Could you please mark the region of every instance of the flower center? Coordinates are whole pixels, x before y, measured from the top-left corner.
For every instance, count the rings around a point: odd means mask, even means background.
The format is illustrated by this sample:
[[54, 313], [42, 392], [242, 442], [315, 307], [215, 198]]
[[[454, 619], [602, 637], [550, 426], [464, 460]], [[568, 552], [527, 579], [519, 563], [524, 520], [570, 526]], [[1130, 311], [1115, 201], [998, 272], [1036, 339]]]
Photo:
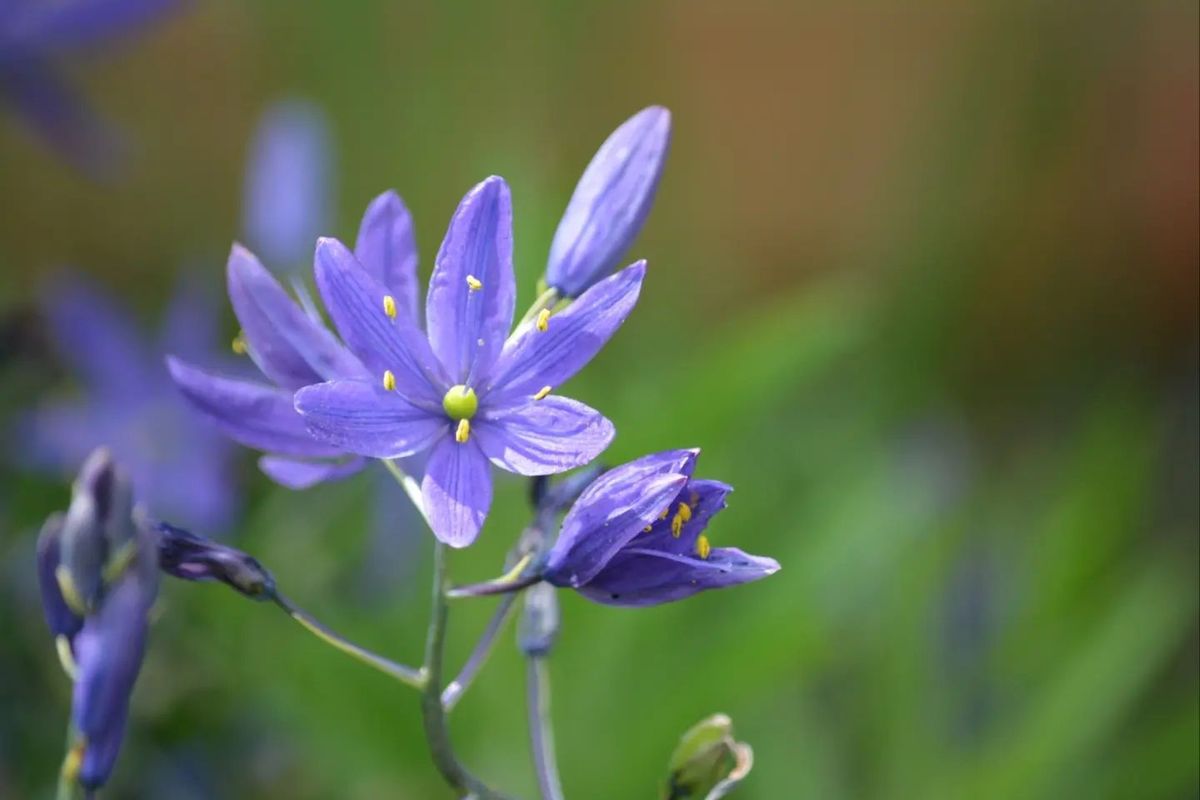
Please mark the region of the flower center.
[[467, 420], [473, 417], [478, 407], [478, 399], [474, 390], [467, 386], [459, 384], [452, 387], [445, 394], [442, 404], [447, 415], [453, 420]]

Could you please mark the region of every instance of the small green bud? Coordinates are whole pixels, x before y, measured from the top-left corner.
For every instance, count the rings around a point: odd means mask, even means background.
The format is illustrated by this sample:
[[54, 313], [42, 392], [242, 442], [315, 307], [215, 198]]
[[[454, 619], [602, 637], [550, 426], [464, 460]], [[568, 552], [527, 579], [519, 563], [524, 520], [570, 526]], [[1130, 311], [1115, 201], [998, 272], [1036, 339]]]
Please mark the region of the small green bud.
[[683, 734], [668, 763], [669, 775], [663, 797], [667, 800], [718, 800], [734, 788], [750, 770], [752, 763], [752, 752], [749, 746], [733, 740], [731, 719], [726, 714], [715, 714], [694, 725]]

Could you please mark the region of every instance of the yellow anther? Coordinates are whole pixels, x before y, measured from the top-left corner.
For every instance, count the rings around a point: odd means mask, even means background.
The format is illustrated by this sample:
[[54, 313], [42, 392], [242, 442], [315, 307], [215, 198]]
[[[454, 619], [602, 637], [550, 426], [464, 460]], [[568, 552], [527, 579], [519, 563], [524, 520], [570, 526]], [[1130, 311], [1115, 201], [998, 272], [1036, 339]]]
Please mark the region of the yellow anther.
[[550, 316], [550, 309], [542, 309], [539, 313], [536, 319], [536, 327], [538, 331], [545, 332], [548, 328], [548, 324]]
[[245, 355], [248, 351], [247, 343], [244, 336], [244, 332], [239, 332], [234, 338], [231, 343], [231, 348], [234, 353], [238, 355]]
[[395, 319], [397, 315], [397, 308], [395, 298], [390, 295], [383, 295], [383, 308], [386, 315], [391, 319]]
[[483, 286], [482, 282], [473, 275], [468, 274], [466, 277], [466, 282], [471, 292], [480, 290]]
[[74, 743], [68, 751], [64, 759], [61, 769], [62, 776], [70, 783], [77, 781], [80, 773], [86, 749], [86, 739], [80, 735], [78, 740]]
[[455, 434], [455, 439], [459, 444], [468, 442], [470, 431], [470, 424], [469, 420], [464, 418], [459, 421]]
[[87, 606], [78, 588], [66, 566], [60, 564], [55, 570], [55, 576], [64, 600], [73, 612], [81, 616], [87, 614]]
[[72, 681], [77, 680], [78, 670], [71, 648], [70, 641], [66, 635], [58, 635], [55, 640], [56, 650], [61, 664], [64, 671]]
[[541, 388], [533, 397], [534, 400], [541, 400], [548, 396], [552, 390], [551, 386], [548, 385]]
[[681, 501], [676, 514], [686, 523], [692, 518], [692, 510], [690, 505]]
[[388, 391], [394, 391], [396, 387], [396, 379], [394, 373], [390, 370], [385, 370], [382, 378], [383, 387]]
[[652, 525], [648, 525], [643, 528], [643, 532], [648, 533], [652, 532], [653, 528], [653, 526]]
[[669, 506], [659, 515], [658, 519], [661, 521], [665, 521], [669, 515]]
[[711, 550], [711, 546], [709, 541], [705, 535], [701, 534], [697, 538], [695, 546], [695, 550], [701, 559], [706, 559], [709, 557]]
[[681, 535], [683, 523], [684, 521], [681, 515], [677, 513], [671, 520], [671, 530], [673, 538], [679, 538]]

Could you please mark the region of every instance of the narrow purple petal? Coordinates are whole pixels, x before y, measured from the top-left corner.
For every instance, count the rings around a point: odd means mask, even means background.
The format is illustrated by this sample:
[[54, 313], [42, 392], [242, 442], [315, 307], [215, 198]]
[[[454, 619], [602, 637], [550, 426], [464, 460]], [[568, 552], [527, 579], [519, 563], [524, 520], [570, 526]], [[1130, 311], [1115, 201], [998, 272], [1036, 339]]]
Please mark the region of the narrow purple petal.
[[707, 559], [657, 551], [631, 548], [623, 551], [611, 560], [605, 568], [586, 584], [577, 588], [580, 593], [598, 603], [626, 606], [649, 606], [680, 600], [705, 590], [728, 587], [762, 579], [779, 570], [779, 563], [772, 558], [750, 555], [736, 548], [717, 548], [712, 550]]
[[223, 433], [243, 445], [268, 452], [301, 457], [328, 457], [340, 455], [343, 451], [314, 439], [309, 433], [302, 418], [294, 411], [291, 391], [217, 376], [172, 357], [168, 357], [167, 365], [173, 379], [191, 405], [214, 422]]
[[196, 362], [212, 361], [214, 354], [214, 343], [218, 342], [221, 302], [214, 287], [195, 273], [183, 272], [176, 281], [175, 287], [161, 324], [160, 344], [164, 352], [170, 352]]
[[260, 469], [276, 483], [294, 490], [305, 490], [321, 482], [339, 480], [357, 473], [363, 468], [366, 462], [362, 457], [339, 461], [325, 460], [308, 461], [273, 455], [267, 455], [260, 458], [258, 462]]
[[414, 324], [419, 319], [417, 269], [418, 258], [411, 216], [401, 199], [395, 192], [390, 190], [376, 197], [368, 207], [361, 222], [354, 252], [357, 259], [372, 277], [392, 294], [401, 313], [407, 313]]
[[77, 47], [101, 43], [111, 39], [136, 32], [139, 28], [154, 23], [187, 5], [186, 0], [64, 0], [60, 2], [38, 2], [17, 4], [14, 18], [8, 21], [12, 36], [25, 46], [39, 49]]
[[396, 392], [412, 402], [440, 412], [443, 396], [449, 385], [428, 341], [412, 319], [398, 313], [394, 320], [385, 313], [383, 297], [390, 291], [369, 275], [345, 246], [334, 238], [321, 238], [316, 249], [315, 278], [326, 306], [345, 343], [363, 362], [374, 380], [381, 380], [385, 371], [392, 371], [396, 381]]
[[510, 338], [485, 385], [484, 391], [495, 403], [514, 402], [518, 397], [535, 395], [543, 386], [559, 387], [592, 359], [623, 323], [636, 303], [645, 273], [645, 262], [638, 262], [595, 285], [562, 311], [551, 316], [544, 332], [531, 323], [523, 326]]
[[422, 484], [422, 492], [425, 509], [433, 532], [439, 540], [455, 548], [462, 548], [471, 544], [476, 538], [489, 510], [492, 498], [492, 486], [488, 461], [474, 440], [460, 443], [448, 435], [433, 448]]
[[670, 113], [663, 107], [651, 107], [640, 111], [620, 126], [602, 145], [582, 175], [559, 225], [551, 246], [546, 275], [547, 283], [568, 297], [575, 297], [615, 268], [637, 236], [650, 210], [669, 148], [671, 124]]
[[331, 161], [328, 125], [324, 116], [316, 106], [302, 100], [287, 100], [272, 106], [263, 116], [253, 142], [247, 170], [244, 199], [244, 225], [248, 241], [276, 269], [296, 270], [306, 264], [316, 238], [324, 233], [331, 213]]
[[82, 96], [48, 63], [37, 57], [11, 58], [0, 71], [0, 99], [15, 110], [32, 133], [72, 167], [97, 180], [110, 179], [116, 174], [126, 155], [126, 142], [121, 134], [93, 110]]
[[502, 349], [512, 321], [515, 301], [515, 281], [512, 262], [512, 212], [509, 188], [503, 179], [493, 176], [474, 187], [458, 206], [437, 256], [430, 282], [426, 308], [429, 337], [433, 349], [454, 384], [470, 383], [472, 379], [486, 374]]
[[229, 296], [244, 333], [251, 357], [266, 376], [282, 386], [291, 389], [339, 377], [365, 377], [366, 373], [360, 362], [336, 341], [332, 334], [302, 310], [249, 250], [235, 243], [230, 253], [227, 270]]
[[363, 381], [333, 381], [303, 388], [295, 394], [295, 409], [299, 411], [312, 434], [319, 439], [346, 451], [373, 458], [394, 458], [408, 456], [426, 449], [449, 430], [450, 422], [444, 415], [431, 413], [410, 403], [394, 391], [388, 391], [376, 384]]
[[78, 276], [64, 276], [45, 286], [41, 293], [41, 307], [49, 322], [49, 332], [57, 351], [74, 373], [85, 381], [89, 389], [99, 395], [101, 399], [114, 400], [134, 398], [142, 395], [153, 377], [147, 366], [151, 359], [151, 354], [129, 313], [104, 292]]
[[511, 472], [532, 476], [558, 473], [589, 463], [607, 447], [614, 435], [613, 424], [597, 411], [582, 403], [567, 398], [551, 395], [537, 401], [530, 401], [521, 406], [483, 415], [473, 424], [472, 431], [483, 451], [494, 464]]

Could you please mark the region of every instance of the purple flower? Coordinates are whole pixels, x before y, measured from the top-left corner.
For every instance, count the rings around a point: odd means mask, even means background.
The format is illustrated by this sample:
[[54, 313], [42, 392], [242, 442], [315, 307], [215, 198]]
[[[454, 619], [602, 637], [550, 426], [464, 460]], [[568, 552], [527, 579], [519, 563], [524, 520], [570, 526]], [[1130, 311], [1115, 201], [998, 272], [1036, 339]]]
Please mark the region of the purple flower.
[[736, 548], [713, 548], [704, 532], [711, 518], [723, 508], [731, 487], [718, 481], [693, 479], [692, 475], [699, 450], [669, 451], [647, 456], [604, 473], [584, 491], [564, 519], [559, 538], [547, 554], [542, 578], [558, 586], [574, 589], [595, 602], [612, 605], [649, 606], [683, 599], [700, 591], [746, 583], [771, 575], [780, 568], [775, 559], [749, 555]]
[[[368, 379], [369, 373], [363, 365], [321, 322], [298, 305], [250, 251], [236, 244], [231, 251], [227, 267], [228, 292], [243, 332], [238, 342], [271, 384], [225, 377], [199, 368], [177, 357], [166, 360], [172, 377], [189, 402], [236, 442], [268, 453], [258, 462], [262, 470], [275, 481], [292, 489], [303, 489], [323, 481], [345, 477], [359, 471], [365, 462], [351, 450], [313, 437], [293, 405], [293, 392], [304, 386], [334, 379]], [[391, 295], [407, 319], [415, 319], [416, 255], [410, 216], [399, 197], [389, 190], [372, 201], [363, 218], [356, 248], [358, 263]]]
[[210, 297], [182, 282], [166, 314], [158, 348], [147, 344], [125, 311], [106, 295], [77, 277], [67, 277], [49, 285], [43, 295], [43, 308], [55, 346], [83, 387], [80, 398], [44, 402], [23, 419], [19, 435], [22, 442], [22, 465], [68, 474], [76, 469], [94, 447], [106, 444], [131, 474], [137, 498], [158, 513], [219, 530], [227, 523], [237, 503], [231, 471], [232, 449], [205, 425], [197, 425], [180, 399], [160, 361], [164, 350], [180, 352], [198, 360], [212, 361], [216, 311]]
[[85, 462], [73, 488], [72, 502], [66, 515], [51, 516], [38, 539], [38, 574], [46, 617], [65, 667], [73, 678], [71, 751], [64, 765], [64, 775], [91, 791], [103, 785], [111, 773], [124, 736], [130, 697], [143, 659], [149, 612], [157, 593], [157, 551], [153, 532], [133, 513], [129, 481], [113, 462], [108, 450], [98, 449]]
[[98, 178], [108, 172], [120, 146], [120, 137], [92, 111], [61, 74], [55, 62], [63, 51], [98, 46], [141, 28], [184, 6], [183, 0], [65, 0], [59, 3], [36, 0], [14, 0], [5, 4], [0, 19], [0, 95], [35, 134], [73, 166]]
[[644, 274], [644, 263], [635, 264], [593, 287], [560, 313], [543, 312], [508, 335], [514, 311], [515, 285], [512, 263], [511, 202], [508, 187], [501, 178], [491, 177], [471, 190], [455, 212], [435, 263], [426, 303], [427, 337], [408, 314], [396, 314], [397, 298], [336, 239], [321, 239], [316, 252], [316, 281], [330, 314], [348, 347], [359, 357], [370, 375], [368, 379], [337, 380], [299, 390], [294, 403], [313, 433], [324, 442], [368, 457], [387, 459], [431, 451], [422, 485], [424, 511], [437, 538], [461, 548], [474, 541], [490, 506], [492, 490], [488, 461], [519, 475], [545, 475], [585, 465], [607, 446], [613, 435], [612, 423], [587, 405], [550, 393], [588, 362], [622, 323], [636, 302]]
[[331, 214], [331, 147], [327, 121], [319, 109], [308, 102], [293, 99], [277, 103], [264, 114], [253, 140], [245, 180], [243, 208], [244, 228], [249, 246], [276, 269], [295, 270], [310, 261], [312, 244], [326, 230]]
[[546, 283], [564, 297], [575, 297], [615, 269], [638, 234], [650, 210], [669, 148], [671, 121], [668, 109], [654, 106], [642, 110], [618, 127], [601, 146], [584, 172], [572, 196], [552, 242], [546, 274]]

